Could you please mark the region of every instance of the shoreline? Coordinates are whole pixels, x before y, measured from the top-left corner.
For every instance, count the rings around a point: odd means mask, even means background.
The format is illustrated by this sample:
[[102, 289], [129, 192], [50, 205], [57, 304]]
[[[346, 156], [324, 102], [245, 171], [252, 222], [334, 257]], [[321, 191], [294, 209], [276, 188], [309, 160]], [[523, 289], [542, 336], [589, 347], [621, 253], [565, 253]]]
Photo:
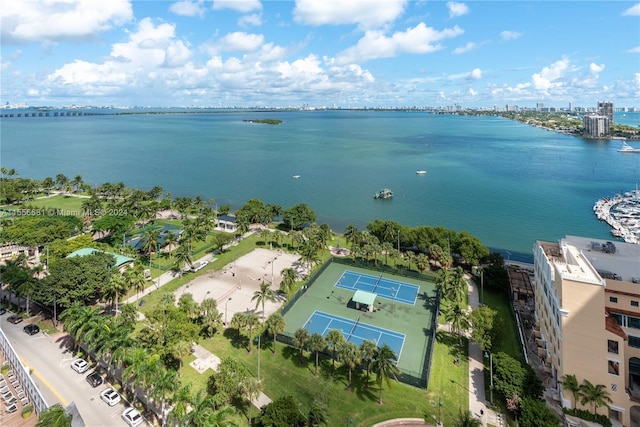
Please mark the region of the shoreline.
[[625, 193], [624, 195], [617, 194], [612, 198], [603, 198], [597, 201], [593, 208], [598, 219], [605, 222], [611, 226], [611, 234], [616, 237], [621, 238], [627, 243], [636, 244], [640, 244], [640, 190], [636, 189]]

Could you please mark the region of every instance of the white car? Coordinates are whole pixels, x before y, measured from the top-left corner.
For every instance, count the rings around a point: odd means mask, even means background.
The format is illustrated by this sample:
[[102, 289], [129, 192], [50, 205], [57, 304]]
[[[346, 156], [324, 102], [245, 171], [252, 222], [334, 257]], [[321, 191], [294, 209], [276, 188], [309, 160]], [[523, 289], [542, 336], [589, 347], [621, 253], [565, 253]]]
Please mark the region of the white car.
[[132, 427], [138, 426], [143, 423], [143, 419], [141, 414], [133, 407], [129, 407], [122, 413], [122, 417], [127, 424]]
[[86, 360], [82, 359], [77, 359], [71, 364], [71, 368], [76, 371], [76, 372], [81, 374], [87, 371], [90, 367], [90, 366]]
[[121, 401], [121, 397], [119, 393], [112, 388], [109, 388], [101, 392], [100, 396], [102, 400], [110, 406], [113, 406], [117, 404]]

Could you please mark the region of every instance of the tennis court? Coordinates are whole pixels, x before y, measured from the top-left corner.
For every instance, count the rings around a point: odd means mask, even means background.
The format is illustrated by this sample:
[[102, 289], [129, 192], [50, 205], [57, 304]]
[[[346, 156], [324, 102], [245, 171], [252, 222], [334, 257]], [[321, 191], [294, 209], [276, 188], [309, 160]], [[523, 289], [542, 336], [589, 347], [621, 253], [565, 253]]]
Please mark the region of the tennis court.
[[346, 289], [355, 289], [377, 294], [378, 296], [414, 306], [421, 287], [414, 285], [400, 282], [384, 278], [381, 276], [378, 277], [345, 270], [341, 277], [340, 277], [334, 286]]
[[329, 314], [315, 310], [307, 321], [304, 326], [311, 334], [318, 333], [325, 337], [330, 330], [336, 329], [342, 332], [346, 341], [351, 342], [357, 346], [366, 340], [373, 340], [379, 348], [386, 343], [395, 353], [399, 362], [406, 335], [360, 322], [359, 319], [353, 320]]

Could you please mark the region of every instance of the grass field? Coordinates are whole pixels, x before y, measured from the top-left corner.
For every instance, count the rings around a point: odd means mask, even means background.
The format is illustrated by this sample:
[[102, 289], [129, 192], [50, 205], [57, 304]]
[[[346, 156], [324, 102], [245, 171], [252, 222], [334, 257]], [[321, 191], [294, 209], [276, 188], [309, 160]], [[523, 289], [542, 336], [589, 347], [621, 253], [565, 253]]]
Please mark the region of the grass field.
[[[35, 199], [24, 204], [32, 207], [43, 208], [46, 210], [51, 209], [60, 212], [64, 215], [77, 216], [82, 216], [82, 203], [87, 200], [84, 198], [72, 196], [54, 195], [54, 196]], [[22, 209], [25, 205], [15, 206], [6, 206], [2, 209], [11, 210]]]

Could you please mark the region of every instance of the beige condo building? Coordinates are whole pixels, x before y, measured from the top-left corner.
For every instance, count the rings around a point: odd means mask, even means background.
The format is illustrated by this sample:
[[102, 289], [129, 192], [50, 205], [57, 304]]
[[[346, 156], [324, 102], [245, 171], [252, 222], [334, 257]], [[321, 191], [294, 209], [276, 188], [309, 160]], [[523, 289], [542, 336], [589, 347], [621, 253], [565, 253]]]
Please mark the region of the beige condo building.
[[[605, 386], [613, 401], [609, 407], [598, 408], [598, 412], [609, 416], [615, 426], [640, 427], [640, 245], [571, 236], [567, 236], [558, 242], [537, 241], [534, 247], [534, 283], [537, 343], [539, 347], [538, 353], [550, 377], [548, 385], [565, 407], [573, 407], [573, 398], [570, 392], [562, 389], [561, 379], [563, 375], [575, 375], [579, 383], [586, 379], [595, 385], [601, 384]], [[592, 411], [592, 406], [582, 407], [578, 402], [578, 407]]]

